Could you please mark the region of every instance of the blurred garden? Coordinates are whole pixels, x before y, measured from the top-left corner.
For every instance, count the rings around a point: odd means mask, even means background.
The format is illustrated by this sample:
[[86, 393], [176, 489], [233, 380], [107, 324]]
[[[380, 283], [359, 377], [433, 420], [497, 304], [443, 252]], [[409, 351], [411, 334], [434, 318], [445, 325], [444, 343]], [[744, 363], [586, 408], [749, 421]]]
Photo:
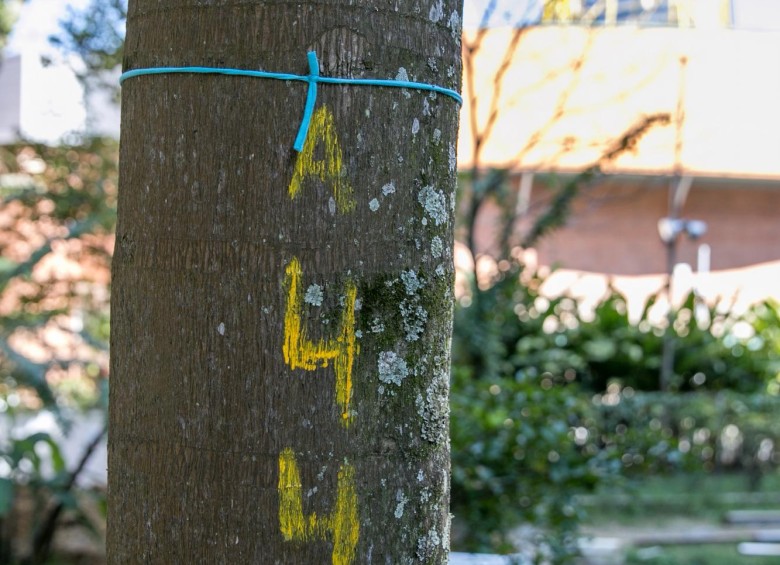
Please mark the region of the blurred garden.
[[[581, 173], [551, 180], [548, 197], [521, 232], [517, 230], [517, 193], [509, 170], [473, 170], [461, 176], [457, 239], [470, 260], [459, 267], [452, 348], [451, 407], [453, 548], [457, 551], [515, 554], [524, 543], [535, 548], [531, 561], [555, 563], [575, 562], [584, 539], [627, 527], [654, 529], [681, 519], [684, 528], [719, 523], [730, 510], [776, 510], [780, 504], [780, 304], [768, 298], [739, 311], [705, 301], [694, 291], [660, 319], [650, 314], [668, 291], [663, 286], [647, 299], [637, 320], [629, 315], [628, 298], [612, 287], [588, 307], [571, 294], [548, 295], [543, 289], [552, 272], [527, 262], [527, 253], [570, 219], [573, 204], [586, 187], [604, 177], [601, 160]], [[101, 563], [105, 529], [105, 478], [89, 469], [104, 467], [108, 376], [110, 266], [116, 210], [118, 143], [112, 139], [76, 136], [71, 143], [49, 146], [21, 141], [0, 148], [0, 554], [0, 564]], [[625, 549], [625, 563], [736, 563], [735, 540], [714, 549], [646, 542]], [[497, 235], [489, 257], [473, 244], [482, 212], [489, 207], [503, 211], [494, 226]], [[91, 42], [90, 27], [70, 27], [71, 49], [89, 54], [102, 49], [116, 63], [117, 48]], [[651, 118], [624, 134], [606, 158], [615, 159], [664, 118]], [[661, 387], [664, 347], [674, 347], [673, 371]], [[477, 260], [489, 261], [490, 268], [478, 274]], [[108, 59], [99, 57], [91, 63], [98, 67]]]

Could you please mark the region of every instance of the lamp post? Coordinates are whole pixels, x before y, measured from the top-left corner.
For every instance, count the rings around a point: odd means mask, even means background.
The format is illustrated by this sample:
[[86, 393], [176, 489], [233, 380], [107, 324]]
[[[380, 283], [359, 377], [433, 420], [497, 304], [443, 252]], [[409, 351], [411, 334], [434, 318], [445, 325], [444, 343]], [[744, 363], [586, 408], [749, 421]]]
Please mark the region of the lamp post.
[[661, 391], [667, 391], [674, 371], [675, 349], [675, 343], [673, 333], [673, 328], [675, 320], [675, 313], [672, 303], [672, 289], [674, 268], [677, 262], [677, 247], [680, 235], [684, 233], [691, 239], [695, 240], [704, 235], [707, 230], [706, 222], [699, 220], [671, 217], [663, 217], [658, 222], [658, 232], [661, 239], [666, 248], [666, 268], [667, 276], [665, 289], [669, 306], [667, 317], [668, 326], [663, 339], [661, 367], [659, 378], [659, 387]]

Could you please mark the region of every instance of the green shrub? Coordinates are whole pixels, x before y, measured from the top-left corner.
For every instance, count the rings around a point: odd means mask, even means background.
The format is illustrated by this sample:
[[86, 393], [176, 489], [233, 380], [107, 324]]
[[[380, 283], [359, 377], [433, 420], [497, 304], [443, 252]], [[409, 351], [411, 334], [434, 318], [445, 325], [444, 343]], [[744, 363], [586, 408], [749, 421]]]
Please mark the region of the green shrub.
[[780, 460], [776, 448], [780, 443], [780, 398], [762, 393], [746, 394], [731, 391], [690, 393], [634, 393], [626, 395], [615, 388], [612, 392], [594, 397], [592, 417], [585, 423], [591, 434], [599, 434], [601, 447], [621, 454], [623, 474], [630, 475], [639, 472], [660, 473], [679, 470], [700, 471], [737, 471], [745, 473], [750, 479], [753, 487], [769, 469], [776, 468]]
[[[645, 472], [735, 470], [746, 472], [755, 486], [763, 474], [778, 463], [775, 447], [780, 445], [780, 397], [765, 394], [780, 392], [778, 353], [780, 346], [780, 311], [776, 303], [764, 302], [740, 317], [705, 307], [691, 294], [674, 314], [675, 322], [671, 330], [651, 325], [649, 313], [655, 299], [649, 299], [637, 324], [629, 320], [625, 298], [613, 290], [597, 305], [592, 317], [582, 319], [577, 301], [568, 297], [549, 299], [540, 296], [541, 276], [524, 273], [518, 263], [499, 273], [490, 287], [478, 291], [476, 284], [456, 309], [453, 341], [452, 412], [453, 511], [466, 533], [463, 542], [469, 549], [508, 549], [507, 532], [519, 523], [531, 523], [545, 533], [556, 563], [574, 556], [573, 540], [581, 515], [576, 496]], [[664, 333], [669, 331], [677, 351], [670, 392], [657, 392]]]
[[573, 393], [572, 387], [554, 386], [551, 381], [523, 377], [499, 379], [475, 379], [467, 368], [456, 368], [453, 373], [452, 402], [452, 510], [466, 533], [463, 543], [469, 549], [508, 549], [506, 534], [510, 528], [522, 522], [534, 524], [546, 534], [545, 542], [559, 563], [575, 554], [574, 538], [581, 511], [574, 498], [578, 494], [589, 492], [604, 482], [614, 479], [619, 466], [608, 450], [595, 449], [578, 430], [583, 430], [581, 423], [590, 418], [593, 410], [587, 397]]
[[629, 320], [626, 298], [612, 288], [589, 317], [582, 318], [578, 301], [566, 296], [550, 299], [542, 297], [538, 291], [545, 279], [535, 274], [521, 277], [522, 267], [517, 265], [498, 276], [490, 289], [476, 290], [456, 309], [453, 355], [455, 365], [470, 367], [477, 378], [496, 378], [522, 371], [532, 377], [547, 373], [558, 383], [578, 382], [585, 391], [604, 392], [612, 381], [637, 390], [658, 390], [664, 335], [669, 335], [674, 344], [675, 361], [668, 391], [733, 390], [747, 393], [765, 391], [780, 393], [780, 304], [766, 300], [738, 316], [703, 305], [692, 292], [674, 314], [675, 323], [671, 329], [652, 324], [649, 313], [657, 297], [650, 297], [636, 323]]

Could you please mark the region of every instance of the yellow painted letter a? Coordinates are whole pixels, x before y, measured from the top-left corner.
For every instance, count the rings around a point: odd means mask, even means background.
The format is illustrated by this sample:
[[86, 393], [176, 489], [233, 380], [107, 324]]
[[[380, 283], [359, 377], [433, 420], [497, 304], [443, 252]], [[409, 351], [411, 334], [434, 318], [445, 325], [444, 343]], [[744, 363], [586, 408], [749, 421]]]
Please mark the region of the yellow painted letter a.
[[359, 521], [355, 483], [355, 472], [353, 466], [346, 462], [339, 467], [337, 493], [335, 505], [330, 514], [322, 517], [313, 512], [306, 517], [303, 513], [302, 486], [298, 466], [292, 449], [287, 448], [279, 455], [279, 481], [278, 485], [280, 529], [286, 541], [331, 540], [333, 544], [332, 565], [349, 565], [353, 562], [359, 537]]
[[[316, 177], [321, 181], [331, 185], [337, 208], [340, 213], [346, 213], [352, 211], [356, 205], [353, 195], [353, 191], [343, 171], [342, 152], [335, 129], [333, 116], [326, 106], [322, 106], [313, 113], [307, 138], [302, 151], [297, 157], [293, 176], [288, 189], [290, 197], [294, 199], [298, 196], [301, 190], [303, 181], [310, 176]], [[322, 160], [314, 160], [315, 147], [322, 141], [324, 155]]]
[[352, 369], [358, 350], [355, 332], [355, 304], [357, 289], [353, 282], [347, 281], [344, 291], [345, 299], [337, 337], [326, 340], [321, 339], [316, 342], [310, 340], [303, 324], [303, 305], [302, 270], [298, 259], [294, 256], [286, 270], [287, 302], [284, 323], [284, 334], [283, 353], [285, 361], [291, 369], [303, 369], [311, 372], [319, 367], [327, 367], [330, 361], [334, 362], [336, 399], [341, 412], [343, 425], [348, 425], [351, 417], [349, 407], [352, 394]]

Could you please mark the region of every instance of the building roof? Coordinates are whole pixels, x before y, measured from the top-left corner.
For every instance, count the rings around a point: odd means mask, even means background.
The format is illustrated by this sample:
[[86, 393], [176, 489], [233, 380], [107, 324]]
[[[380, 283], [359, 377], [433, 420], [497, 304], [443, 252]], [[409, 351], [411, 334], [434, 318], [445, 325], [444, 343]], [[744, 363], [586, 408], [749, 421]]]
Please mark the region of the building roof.
[[507, 28], [465, 32], [464, 37], [464, 98], [459, 143], [459, 167], [469, 170], [474, 164], [474, 131], [483, 136], [477, 165], [529, 171], [577, 171], [595, 163], [630, 130], [651, 116], [668, 118], [666, 123], [655, 122], [630, 150], [603, 167], [613, 173], [711, 176], [780, 180], [780, 33], [711, 29], [551, 26], [516, 29]]

